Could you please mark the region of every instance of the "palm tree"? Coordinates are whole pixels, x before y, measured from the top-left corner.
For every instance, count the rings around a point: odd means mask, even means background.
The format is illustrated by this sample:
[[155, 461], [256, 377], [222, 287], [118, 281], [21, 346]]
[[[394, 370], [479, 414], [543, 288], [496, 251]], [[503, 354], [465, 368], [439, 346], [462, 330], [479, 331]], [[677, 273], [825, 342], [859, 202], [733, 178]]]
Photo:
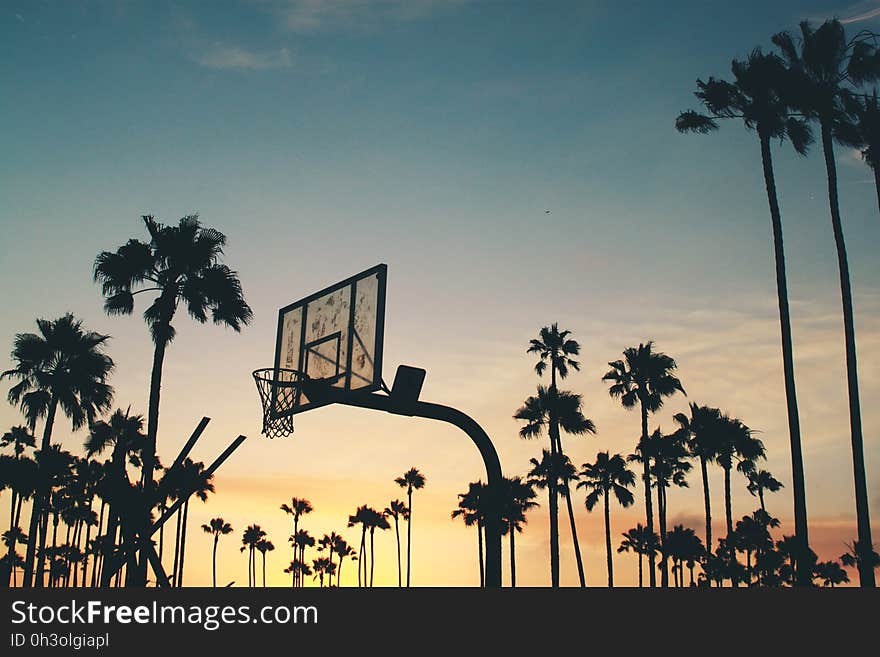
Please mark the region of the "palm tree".
[[[585, 418], [582, 411], [582, 396], [568, 391], [553, 391], [539, 384], [537, 388], [537, 395], [528, 397], [520, 408], [514, 413], [514, 418], [525, 423], [519, 431], [520, 437], [526, 439], [539, 437], [546, 430], [551, 437], [551, 448], [554, 441], [550, 431], [554, 421], [565, 433], [575, 435], [596, 434], [596, 428], [592, 420]], [[566, 500], [581, 587], [586, 585], [571, 501], [569, 478], [560, 476], [564, 473], [561, 464], [569, 462], [561, 450], [550, 449], [548, 453], [550, 461], [558, 463], [560, 467], [547, 471], [552, 477], [546, 482], [549, 498], [550, 526], [550, 551], [551, 585], [558, 586], [559, 580], [558, 495], [560, 491]], [[562, 481], [562, 490], [559, 489], [559, 481]]]
[[849, 582], [849, 577], [838, 561], [829, 561], [817, 563], [814, 572], [814, 576], [822, 581], [823, 586], [832, 588], [837, 585]]
[[880, 567], [880, 556], [873, 545], [866, 548], [860, 545], [858, 539], [846, 544], [848, 551], [839, 557], [842, 564], [847, 567], [853, 567], [857, 569], [860, 574], [860, 579], [862, 582], [861, 573], [863, 570], [870, 569], [872, 572]]
[[409, 520], [409, 510], [405, 503], [396, 499], [390, 502], [389, 506], [384, 509], [384, 514], [388, 517], [392, 517], [394, 520], [397, 548], [398, 568], [398, 586], [402, 587], [402, 564], [399, 528], [399, 519]]
[[527, 523], [526, 513], [530, 510], [539, 506], [534, 500], [537, 496], [532, 484], [523, 481], [521, 477], [506, 478], [502, 479], [501, 496], [501, 517], [503, 528], [502, 533], [509, 534], [510, 552], [510, 571], [511, 587], [516, 588], [515, 534], [523, 532], [523, 525]]
[[302, 581], [303, 577], [312, 574], [312, 571], [308, 564], [303, 562], [297, 558], [291, 561], [289, 566], [282, 571], [288, 574], [292, 574], [292, 579], [295, 581]]
[[705, 524], [706, 532], [705, 545], [712, 546], [711, 509], [708, 473], [708, 463], [713, 462], [717, 455], [718, 445], [719, 425], [721, 414], [719, 409], [699, 405], [691, 401], [689, 406], [690, 416], [678, 412], [674, 417], [675, 422], [679, 424], [681, 435], [690, 455], [699, 459], [701, 469], [705, 515]]
[[336, 574], [337, 578], [337, 587], [340, 587], [341, 577], [341, 572], [343, 563], [346, 558], [356, 559], [356, 553], [352, 547], [340, 536], [339, 539], [332, 547], [333, 552], [339, 557], [338, 566]]
[[468, 490], [464, 493], [458, 493], [458, 508], [451, 512], [451, 519], [461, 518], [466, 526], [476, 526], [478, 535], [478, 558], [481, 588], [485, 586], [485, 573], [483, 551], [483, 534], [485, 523], [484, 499], [487, 493], [487, 486], [479, 481], [468, 483]]
[[[282, 504], [280, 509], [289, 515], [293, 516], [293, 537], [298, 533], [298, 524], [300, 517], [312, 512], [313, 508], [308, 499], [292, 497], [290, 505]], [[293, 572], [294, 578], [293, 586], [297, 585], [299, 572]], [[296, 546], [294, 546], [294, 561], [296, 558]]]
[[19, 555], [15, 548], [18, 543], [24, 544], [28, 542], [28, 537], [22, 532], [21, 528], [16, 526], [2, 533], [2, 542], [8, 549], [7, 555], [4, 557], [6, 566], [11, 579], [12, 587], [17, 586], [15, 571], [16, 567], [23, 565], [23, 560], [20, 554]]
[[[369, 548], [370, 556], [369, 579], [369, 586], [373, 588], [375, 559], [374, 541], [375, 529], [389, 530], [390, 526], [384, 514], [371, 507], [366, 507], [362, 521], [369, 530], [370, 538]], [[366, 583], [366, 563], [364, 567], [365, 585]]]
[[688, 567], [690, 574], [690, 586], [694, 586], [693, 570], [697, 562], [705, 553], [704, 546], [693, 530], [680, 524], [674, 526], [667, 535], [665, 549], [667, 553], [674, 561], [673, 570], [676, 576], [675, 586], [680, 587], [684, 585], [683, 564]]
[[783, 484], [776, 479], [768, 470], [756, 470], [749, 471], [747, 475], [749, 482], [747, 489], [753, 495], [759, 498], [761, 510], [766, 512], [764, 497], [764, 491], [776, 492], [783, 488]]
[[274, 543], [262, 537], [255, 545], [255, 549], [261, 553], [262, 561], [262, 586], [266, 588], [266, 553], [275, 549]]
[[635, 453], [628, 458], [633, 461], [642, 462], [644, 458], [650, 460], [650, 472], [657, 490], [657, 506], [659, 525], [661, 564], [661, 586], [668, 587], [668, 571], [665, 547], [667, 508], [667, 489], [673, 485], [681, 487], [688, 487], [686, 476], [692, 465], [684, 459], [689, 456], [681, 432], [666, 435], [658, 428], [652, 434], [647, 442], [638, 445]]
[[[107, 472], [108, 480], [106, 485], [109, 496], [109, 517], [107, 534], [115, 538], [121, 519], [129, 517], [134, 510], [129, 507], [131, 496], [129, 492], [131, 483], [128, 477], [126, 467], [129, 462], [137, 464], [141, 452], [145, 445], [146, 437], [143, 432], [144, 418], [139, 415], [130, 416], [130, 407], [124, 412], [119, 408], [110, 416], [109, 421], [99, 420], [92, 424], [84, 445], [87, 457], [91, 458], [103, 452], [112, 444], [112, 454]], [[127, 541], [134, 537], [133, 528], [124, 523], [123, 533]], [[109, 570], [107, 570], [108, 580], [101, 583], [103, 587], [109, 584]]]
[[[551, 383], [547, 393], [547, 421], [551, 455], [563, 453], [559, 429], [560, 420], [557, 416], [557, 406], [553, 403], [558, 393], [557, 379], [566, 379], [570, 369], [580, 370], [579, 362], [571, 358], [580, 354], [580, 344], [570, 337], [571, 332], [567, 330], [560, 331], [556, 322], [542, 328], [537, 339], [532, 339], [526, 353], [540, 355], [534, 369], [540, 378], [550, 365]], [[558, 517], [557, 482], [552, 481], [549, 489], [551, 522], [551, 586], [559, 587]], [[581, 588], [585, 586], [585, 577], [573, 515], [572, 507], [569, 501], [570, 523]], [[565, 482], [566, 494], [570, 500], [567, 482]]]
[[[18, 404], [25, 416], [29, 430], [33, 432], [38, 419], [45, 418], [40, 451], [49, 449], [58, 406], [70, 420], [74, 431], [93, 421], [98, 414], [109, 409], [114, 391], [105, 381], [113, 369], [113, 360], [103, 352], [108, 336], [85, 330], [80, 322], [69, 313], [55, 320], [36, 319], [39, 334], [23, 333], [15, 335], [11, 357], [16, 367], [0, 373], [0, 379], [11, 378], [19, 380], [9, 391], [8, 399], [11, 404]], [[38, 542], [41, 548], [45, 546], [45, 527], [37, 528], [48, 498], [48, 490], [37, 490], [33, 500], [29, 534], [30, 538], [25, 557], [23, 585], [26, 589], [32, 585], [34, 560]], [[41, 573], [44, 566], [44, 554], [41, 550], [38, 568]]]
[[[150, 238], [149, 243], [131, 239], [115, 251], [103, 251], [97, 255], [94, 265], [94, 280], [101, 283], [105, 311], [111, 315], [133, 313], [135, 294], [154, 292], [158, 294], [144, 313], [154, 345], [148, 411], [147, 440], [143, 468], [143, 479], [148, 490], [153, 487], [162, 372], [166, 350], [176, 334], [172, 323], [179, 304], [185, 304], [190, 316], [201, 323], [207, 322], [209, 315], [214, 323], [227, 326], [238, 332], [251, 321], [253, 314], [245, 300], [237, 274], [221, 262], [226, 238], [221, 232], [201, 225], [196, 214], [181, 218], [177, 225], [164, 226], [151, 216], [142, 217]], [[142, 554], [138, 569], [137, 585], [146, 584], [146, 557]], [[146, 526], [149, 522], [149, 506], [140, 520]]]
[[878, 198], [878, 206], [880, 206], [880, 102], [876, 88], [871, 95], [863, 94], [861, 100], [854, 95], [847, 104], [847, 109], [853, 122], [851, 126], [854, 134], [850, 140], [858, 143], [863, 160], [872, 170], [875, 181], [875, 188]]
[[[876, 45], [876, 34], [860, 33], [848, 41], [842, 23], [835, 19], [825, 22], [815, 31], [807, 20], [800, 23], [800, 49], [788, 32], [782, 32], [773, 37], [794, 76], [795, 105], [809, 118], [819, 123], [827, 176], [830, 213], [837, 254], [843, 315], [849, 407], [857, 518], [860, 545], [871, 545], [871, 536], [860, 407], [853, 305], [848, 259], [839, 207], [834, 140], [851, 147], [861, 145], [851, 125], [848, 108], [854, 101], [852, 87], [880, 79], [880, 58]], [[873, 570], [866, 567], [859, 571], [861, 586], [873, 588], [876, 584]]]
[[413, 467], [401, 476], [394, 479], [396, 484], [407, 491], [407, 507], [409, 510], [409, 517], [407, 523], [407, 586], [410, 587], [411, 575], [411, 539], [412, 507], [412, 494], [414, 490], [419, 490], [423, 488], [426, 482], [426, 478], [417, 468]]
[[365, 585], [366, 575], [366, 534], [369, 527], [370, 520], [369, 507], [365, 505], [357, 507], [355, 514], [349, 516], [347, 526], [350, 527], [360, 524], [362, 532], [360, 544], [357, 557], [359, 570], [358, 571], [358, 587]]
[[195, 497], [203, 502], [207, 501], [208, 494], [214, 492], [214, 486], [212, 482], [213, 474], [206, 476], [203, 462], [193, 462], [188, 456], [181, 464], [178, 474], [180, 478], [180, 489], [186, 494], [191, 492], [181, 508], [182, 514], [179, 547], [179, 559], [178, 566], [174, 579], [174, 586], [183, 587], [184, 562], [185, 556], [188, 512], [190, 498]]
[[730, 475], [735, 461], [739, 461], [739, 465], [752, 463], [759, 458], [764, 458], [765, 450], [762, 442], [753, 436], [753, 431], [738, 419], [724, 415], [721, 419], [721, 429], [719, 437], [718, 453], [715, 461], [724, 469], [724, 482], [726, 525], [728, 537], [733, 533], [732, 511], [731, 506]]
[[605, 536], [608, 586], [613, 588], [613, 570], [610, 525], [610, 505], [609, 500], [612, 492], [622, 507], [627, 507], [633, 504], [635, 496], [627, 489], [635, 485], [635, 475], [627, 467], [626, 462], [620, 454], [610, 456], [608, 451], [598, 453], [595, 463], [584, 463], [580, 472], [580, 481], [576, 488], [585, 488], [587, 492], [585, 504], [588, 511], [592, 511], [601, 498], [604, 504]]
[[320, 557], [313, 560], [312, 565], [315, 574], [314, 578], [319, 580], [319, 587], [323, 587], [325, 573], [328, 574], [332, 565], [330, 561], [327, 557]]
[[0, 447], [13, 447], [14, 458], [3, 455], [5, 466], [3, 483], [9, 486], [11, 493], [10, 525], [9, 529], [12, 539], [8, 546], [7, 570], [0, 569], [0, 573], [5, 572], [5, 576], [1, 580], [8, 586], [17, 562], [15, 551], [16, 539], [24, 535], [18, 525], [17, 508], [19, 510], [24, 489], [20, 484], [20, 475], [22, 470], [20, 466], [26, 448], [35, 448], [36, 440], [27, 427], [21, 426], [14, 426], [0, 437]]
[[248, 550], [248, 587], [255, 586], [256, 577], [255, 562], [255, 552], [256, 546], [267, 533], [258, 525], [254, 524], [249, 526], [243, 531], [241, 551]]
[[210, 519], [209, 524], [202, 524], [203, 531], [213, 536], [212, 565], [212, 586], [217, 587], [217, 548], [220, 535], [229, 535], [233, 530], [232, 526], [221, 517]]
[[[608, 363], [611, 369], [602, 377], [603, 381], [610, 381], [609, 393], [612, 398], [619, 398], [624, 408], [629, 409], [639, 406], [641, 414], [641, 442], [648, 442], [648, 416], [662, 407], [664, 398], [673, 395], [677, 390], [686, 395], [679, 379], [672, 374], [677, 368], [675, 359], [661, 352], [654, 352], [653, 341], [635, 347], [626, 348], [623, 353], [624, 359]], [[650, 459], [646, 458], [643, 463], [643, 478], [645, 490], [647, 528], [649, 534], [654, 534], [653, 512], [650, 482]], [[655, 563], [655, 554], [653, 550], [649, 554], [649, 580], [651, 588], [656, 586]]]
[[[313, 547], [315, 544], [315, 539], [310, 535], [308, 531], [300, 529], [296, 534], [289, 537], [288, 541], [293, 544], [295, 556], [294, 561], [298, 561], [305, 564], [305, 551], [307, 547]], [[293, 571], [294, 580], [301, 587], [305, 586], [302, 576], [298, 577], [296, 571]], [[301, 575], [309, 573], [300, 572]]]
[[[809, 544], [808, 537], [803, 461], [794, 372], [791, 324], [787, 288], [782, 224], [771, 155], [771, 140], [788, 138], [798, 154], [805, 155], [813, 138], [808, 124], [794, 114], [780, 87], [785, 87], [788, 76], [781, 58], [755, 49], [745, 62], [734, 60], [731, 67], [735, 79], [733, 83], [710, 77], [706, 83], [698, 79], [695, 95], [709, 112], [709, 116], [690, 111], [682, 113], [676, 121], [677, 130], [684, 132], [707, 133], [717, 129], [719, 120], [740, 118], [748, 130], [755, 130], [759, 138], [764, 178], [770, 211], [773, 235], [778, 305], [779, 309], [784, 379], [792, 463], [795, 527], [796, 535], [806, 550]], [[711, 550], [711, 543], [707, 541], [707, 549]]]
[[638, 523], [635, 528], [631, 528], [622, 534], [623, 538], [620, 545], [617, 550], [618, 553], [632, 551], [638, 555], [638, 575], [639, 587], [643, 587], [643, 572], [642, 557], [656, 550], [659, 540], [656, 534], [649, 533], [646, 527]]

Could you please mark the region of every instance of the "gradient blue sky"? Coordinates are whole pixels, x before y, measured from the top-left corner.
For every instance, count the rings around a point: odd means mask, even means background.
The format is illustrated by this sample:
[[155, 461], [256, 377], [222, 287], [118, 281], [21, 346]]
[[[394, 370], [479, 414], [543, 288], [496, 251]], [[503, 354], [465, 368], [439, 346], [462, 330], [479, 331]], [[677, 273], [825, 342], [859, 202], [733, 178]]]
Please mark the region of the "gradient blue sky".
[[[880, 2], [608, 2], [548, 3], [411, 0], [200, 2], [4, 2], [0, 8], [0, 221], [4, 236], [0, 346], [33, 326], [33, 319], [73, 311], [92, 328], [111, 334], [118, 404], [145, 412], [151, 348], [140, 317], [106, 318], [90, 274], [95, 254], [144, 233], [137, 217], [150, 212], [169, 222], [193, 211], [229, 236], [227, 262], [239, 272], [257, 319], [241, 336], [183, 319], [166, 365], [160, 444], [167, 461], [202, 414], [215, 418], [196, 455], [208, 461], [238, 432], [251, 438], [218, 477], [218, 496], [192, 512], [192, 527], [221, 512], [237, 527], [260, 521], [281, 546], [287, 521], [273, 508], [292, 495], [308, 495], [319, 510], [312, 533], [337, 529], [358, 503], [385, 504], [397, 491], [390, 480], [415, 462], [429, 475], [422, 532], [415, 540], [426, 561], [413, 564], [423, 583], [474, 583], [472, 537], [447, 519], [457, 492], [481, 474], [476, 452], [452, 431], [419, 422], [329, 408], [302, 417], [294, 440], [271, 443], [258, 436], [258, 410], [249, 371], [271, 363], [277, 307], [380, 261], [390, 264], [385, 370], [403, 362], [428, 368], [425, 396], [472, 411], [496, 440], [506, 472], [521, 473], [540, 446], [518, 440], [511, 414], [535, 384], [524, 346], [540, 326], [558, 320], [584, 344], [583, 371], [569, 379], [601, 431], [596, 438], [570, 443], [575, 463], [594, 458], [596, 450], [627, 451], [634, 443], [639, 421], [609, 400], [599, 377], [625, 346], [649, 339], [678, 359], [689, 399], [721, 406], [760, 431], [770, 451], [769, 468], [790, 484], [769, 222], [756, 138], [734, 123], [712, 136], [681, 136], [672, 127], [678, 111], [692, 107], [695, 78], [728, 74], [730, 61], [804, 18], [848, 17], [850, 29], [879, 28]], [[784, 145], [774, 150], [786, 241], [811, 516], [828, 558], [842, 552], [854, 518], [837, 275], [821, 157], [798, 158]], [[880, 221], [871, 173], [854, 152], [838, 151], [841, 200], [855, 295], [867, 461], [874, 518], [880, 510], [880, 417], [876, 410], [880, 361]], [[523, 582], [546, 583], [544, 512], [535, 514], [521, 546]], [[578, 501], [593, 584], [603, 583], [601, 519], [587, 515]], [[699, 485], [672, 495], [670, 512], [699, 529]], [[774, 497], [771, 510], [788, 522], [791, 487]], [[665, 428], [689, 400], [673, 400], [657, 419]], [[639, 520], [636, 508], [620, 514], [616, 534]], [[747, 493], [736, 491], [737, 514], [755, 508]], [[19, 422], [15, 409], [3, 406], [0, 426]], [[619, 579], [633, 582], [632, 564], [620, 558]], [[229, 542], [230, 568], [246, 568]], [[61, 439], [76, 450], [82, 434]]]

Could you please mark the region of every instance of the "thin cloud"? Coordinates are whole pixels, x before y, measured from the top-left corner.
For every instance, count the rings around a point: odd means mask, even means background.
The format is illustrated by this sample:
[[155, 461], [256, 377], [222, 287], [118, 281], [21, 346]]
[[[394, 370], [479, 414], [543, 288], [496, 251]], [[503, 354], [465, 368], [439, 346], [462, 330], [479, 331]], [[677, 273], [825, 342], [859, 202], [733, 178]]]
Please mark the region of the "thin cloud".
[[842, 24], [852, 24], [871, 20], [880, 16], [880, 0], [870, 0], [866, 2], [861, 2], [850, 6], [840, 11], [837, 15], [843, 17], [839, 19]]
[[295, 32], [312, 32], [327, 29], [371, 28], [383, 23], [412, 21], [421, 19], [438, 11], [448, 10], [464, 4], [467, 0], [288, 0], [277, 4], [273, 8], [281, 18], [286, 28]]
[[277, 50], [258, 52], [235, 46], [216, 45], [207, 51], [196, 56], [194, 60], [198, 65], [215, 70], [235, 70], [239, 71], [287, 68], [292, 65], [291, 54], [287, 48], [281, 48]]

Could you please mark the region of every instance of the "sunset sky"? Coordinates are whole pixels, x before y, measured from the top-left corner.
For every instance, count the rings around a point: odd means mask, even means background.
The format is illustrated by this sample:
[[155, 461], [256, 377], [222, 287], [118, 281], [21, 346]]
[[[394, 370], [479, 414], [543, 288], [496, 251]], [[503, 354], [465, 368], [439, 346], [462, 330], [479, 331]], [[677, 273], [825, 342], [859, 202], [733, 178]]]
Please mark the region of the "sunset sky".
[[[260, 435], [260, 407], [250, 371], [272, 365], [278, 308], [382, 261], [389, 266], [384, 367], [389, 386], [399, 363], [427, 369], [422, 398], [460, 408], [477, 419], [492, 437], [507, 475], [523, 474], [546, 441], [521, 441], [512, 414], [538, 383], [526, 346], [541, 326], [556, 321], [582, 343], [581, 367], [563, 385], [584, 395], [585, 413], [599, 426], [596, 437], [562, 439], [576, 466], [605, 450], [629, 454], [639, 435], [639, 417], [609, 398], [601, 376], [626, 347], [650, 340], [676, 359], [687, 396], [674, 396], [650, 422], [668, 431], [690, 400], [721, 407], [756, 430], [768, 449], [767, 467], [787, 486], [767, 499], [768, 510], [793, 534], [790, 462], [769, 217], [756, 136], [735, 123], [710, 136], [680, 135], [673, 126], [678, 112], [695, 106], [695, 79], [729, 75], [730, 62], [803, 19], [846, 18], [848, 30], [880, 29], [880, 2], [813, 0], [766, 2], [486, 2], [474, 0], [257, 0], [219, 3], [104, 1], [67, 3], [7, 0], [0, 8], [0, 223], [3, 235], [0, 369], [7, 369], [14, 334], [35, 329], [34, 320], [72, 312], [90, 328], [110, 335], [117, 406], [146, 414], [152, 346], [139, 301], [133, 317], [106, 317], [91, 270], [96, 253], [146, 235], [140, 216], [149, 213], [168, 223], [192, 212], [228, 236], [225, 262], [238, 272], [256, 319], [240, 334], [179, 315], [164, 369], [159, 435], [159, 454], [169, 464], [202, 415], [213, 418], [192, 456], [209, 463], [239, 433], [249, 437], [214, 479], [218, 494], [190, 506], [186, 584], [210, 584], [210, 539], [198, 526], [221, 515], [236, 528], [220, 545], [220, 583], [247, 584], [247, 556], [239, 552], [241, 529], [259, 523], [277, 547], [267, 558], [270, 584], [288, 583], [290, 520], [277, 508], [293, 496], [309, 498], [316, 509], [302, 524], [315, 536], [335, 529], [357, 547], [358, 533], [344, 524], [361, 503], [381, 508], [404, 493], [392, 480], [414, 465], [429, 479], [414, 501], [413, 581], [417, 586], [478, 584], [475, 532], [448, 517], [467, 483], [485, 475], [478, 453], [463, 433], [437, 423], [333, 406], [298, 416], [294, 437], [270, 441]], [[773, 145], [785, 236], [812, 546], [822, 559], [837, 558], [856, 534], [839, 288], [821, 155], [798, 158], [788, 145]], [[853, 282], [867, 473], [875, 539], [880, 528], [880, 258], [880, 221], [873, 178], [857, 153], [838, 147], [841, 205]], [[549, 585], [546, 496], [517, 543], [519, 585]], [[590, 586], [606, 582], [602, 512], [588, 513], [578, 492], [577, 521]], [[689, 488], [669, 492], [669, 525], [682, 523], [704, 534], [699, 474], [692, 473]], [[377, 582], [396, 585], [394, 531], [377, 536]], [[633, 508], [611, 508], [614, 537], [644, 519], [641, 491]], [[561, 522], [562, 583], [578, 583], [566, 522]], [[757, 508], [741, 476], [734, 475], [735, 519]], [[635, 557], [615, 555], [615, 583], [636, 583]], [[86, 432], [74, 433], [59, 421], [53, 438], [79, 454]], [[722, 476], [716, 467], [711, 482], [716, 526], [723, 527]], [[16, 408], [1, 404], [0, 429], [23, 422]], [[354, 583], [357, 568], [346, 562], [342, 583]]]

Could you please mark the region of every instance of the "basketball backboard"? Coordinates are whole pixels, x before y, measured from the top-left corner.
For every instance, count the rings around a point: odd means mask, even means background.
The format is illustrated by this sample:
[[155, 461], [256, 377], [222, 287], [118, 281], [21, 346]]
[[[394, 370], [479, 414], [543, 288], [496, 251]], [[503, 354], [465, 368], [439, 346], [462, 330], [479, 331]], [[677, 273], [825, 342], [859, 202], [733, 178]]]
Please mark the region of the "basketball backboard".
[[[305, 377], [326, 382], [335, 387], [347, 390], [374, 391], [382, 388], [382, 361], [387, 265], [380, 264], [280, 309], [279, 314], [274, 365], [277, 381], [279, 370], [295, 370]], [[270, 414], [275, 418], [291, 415], [320, 406], [325, 402], [310, 400], [298, 385], [292, 405], [281, 399], [287, 392], [279, 389], [273, 392], [274, 406]]]

